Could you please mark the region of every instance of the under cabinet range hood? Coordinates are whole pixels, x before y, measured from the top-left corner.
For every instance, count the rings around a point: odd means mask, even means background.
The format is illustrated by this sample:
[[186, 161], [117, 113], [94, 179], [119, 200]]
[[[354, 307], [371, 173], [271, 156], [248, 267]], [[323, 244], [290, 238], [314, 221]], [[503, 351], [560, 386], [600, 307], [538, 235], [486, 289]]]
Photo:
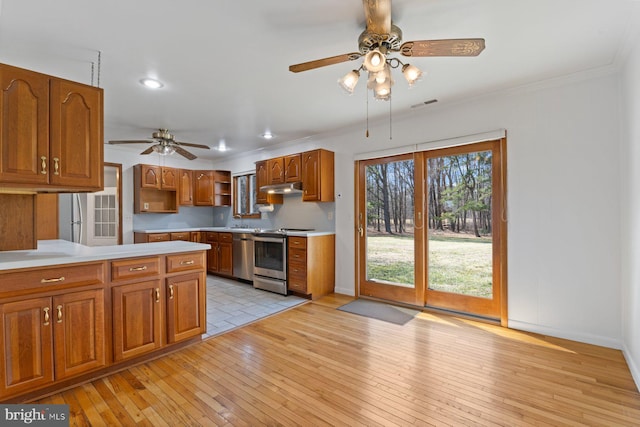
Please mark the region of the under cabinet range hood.
[[265, 192], [269, 194], [281, 194], [302, 193], [302, 182], [293, 182], [291, 183], [277, 184], [261, 186], [260, 189], [261, 192]]

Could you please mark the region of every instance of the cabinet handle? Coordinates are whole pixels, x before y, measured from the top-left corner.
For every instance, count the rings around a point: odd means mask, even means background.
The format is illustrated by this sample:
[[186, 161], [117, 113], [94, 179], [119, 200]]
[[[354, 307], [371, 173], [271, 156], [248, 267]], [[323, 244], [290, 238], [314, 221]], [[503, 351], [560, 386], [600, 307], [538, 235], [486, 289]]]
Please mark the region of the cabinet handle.
[[182, 261], [181, 260], [180, 265], [192, 265], [196, 262], [194, 260], [190, 260], [188, 261]]
[[44, 315], [44, 326], [48, 326], [50, 321], [50, 317], [49, 312], [50, 308], [49, 307], [45, 307], [44, 309], [43, 307]]
[[197, 178], [199, 180], [205, 176], [205, 175], [201, 173]]
[[57, 323], [62, 323], [62, 305], [58, 305], [56, 308], [57, 312]]
[[155, 302], [158, 303], [160, 302], [160, 290], [161, 289], [157, 288], [155, 290], [155, 298], [156, 296]]
[[173, 299], [174, 295], [174, 292], [173, 285], [169, 285], [169, 299]]
[[61, 282], [65, 280], [65, 278], [66, 277], [62, 276], [58, 278], [44, 279], [46, 278], [41, 279], [41, 283], [52, 283]]
[[46, 167], [47, 165], [46, 160], [46, 156], [41, 156], [41, 174], [47, 174]]
[[147, 268], [147, 266], [142, 266], [140, 267], [133, 267], [129, 268], [130, 273], [131, 272], [138, 271], [145, 271]]
[[59, 175], [59, 158], [55, 157], [53, 158], [54, 162], [54, 175]]

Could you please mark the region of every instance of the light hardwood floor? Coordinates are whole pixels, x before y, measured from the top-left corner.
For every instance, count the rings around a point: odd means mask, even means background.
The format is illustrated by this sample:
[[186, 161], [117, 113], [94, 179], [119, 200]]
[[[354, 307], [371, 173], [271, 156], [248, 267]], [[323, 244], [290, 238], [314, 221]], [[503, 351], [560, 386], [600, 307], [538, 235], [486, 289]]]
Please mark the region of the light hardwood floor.
[[640, 425], [640, 396], [620, 351], [526, 333], [444, 315], [423, 313], [403, 326], [383, 322], [335, 310], [351, 298], [334, 295], [292, 309], [205, 341], [167, 356], [49, 397], [37, 403], [69, 403], [72, 425], [145, 425], [149, 426], [216, 425], [252, 426], [265, 425], [467, 425], [471, 426], [488, 425], [519, 426], [530, 425]]

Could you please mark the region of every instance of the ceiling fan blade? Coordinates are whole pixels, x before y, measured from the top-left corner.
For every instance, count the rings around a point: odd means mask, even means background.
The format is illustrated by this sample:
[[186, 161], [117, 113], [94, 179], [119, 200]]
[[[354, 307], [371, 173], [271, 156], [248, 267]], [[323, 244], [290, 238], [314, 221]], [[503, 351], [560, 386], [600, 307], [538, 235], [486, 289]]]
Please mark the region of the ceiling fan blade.
[[210, 149], [210, 147], [206, 145], [205, 145], [190, 143], [183, 142], [173, 141], [175, 144], [183, 146], [187, 146], [196, 148], [209, 149]]
[[114, 140], [112, 141], [108, 141], [109, 144], [129, 144], [138, 143], [136, 144], [145, 143], [149, 143], [153, 141], [147, 140]]
[[180, 147], [181, 146], [173, 145], [173, 147], [177, 153], [185, 157], [190, 160], [197, 158], [197, 156], [196, 156]]
[[403, 43], [400, 47], [399, 51], [402, 55], [412, 57], [445, 56], [477, 56], [485, 49], [485, 40], [482, 38], [471, 38], [469, 39], [456, 39], [428, 40], [410, 41]]
[[149, 154], [153, 151], [153, 147], [155, 146], [152, 146], [146, 149], [142, 152], [139, 154], [144, 155]]
[[391, 0], [363, 0], [364, 9], [366, 21], [366, 28], [368, 32], [382, 35], [391, 33]]
[[357, 59], [362, 55], [357, 52], [350, 53], [334, 56], [289, 66], [289, 71], [296, 73], [309, 70], [353, 60]]

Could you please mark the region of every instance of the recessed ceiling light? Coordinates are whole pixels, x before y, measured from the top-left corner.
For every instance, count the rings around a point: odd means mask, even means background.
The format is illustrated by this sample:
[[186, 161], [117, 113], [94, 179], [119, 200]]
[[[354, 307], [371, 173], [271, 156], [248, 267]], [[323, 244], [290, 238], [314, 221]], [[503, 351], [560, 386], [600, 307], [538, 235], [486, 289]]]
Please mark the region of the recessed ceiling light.
[[223, 152], [227, 151], [227, 148], [225, 140], [220, 140], [217, 149], [218, 151]]
[[164, 85], [160, 81], [150, 78], [145, 78], [141, 80], [140, 81], [141, 84], [148, 88], [154, 89], [158, 89], [163, 87]]
[[268, 131], [264, 133], [261, 136], [265, 139], [269, 140], [274, 138], [276, 136], [271, 133], [271, 132]]

